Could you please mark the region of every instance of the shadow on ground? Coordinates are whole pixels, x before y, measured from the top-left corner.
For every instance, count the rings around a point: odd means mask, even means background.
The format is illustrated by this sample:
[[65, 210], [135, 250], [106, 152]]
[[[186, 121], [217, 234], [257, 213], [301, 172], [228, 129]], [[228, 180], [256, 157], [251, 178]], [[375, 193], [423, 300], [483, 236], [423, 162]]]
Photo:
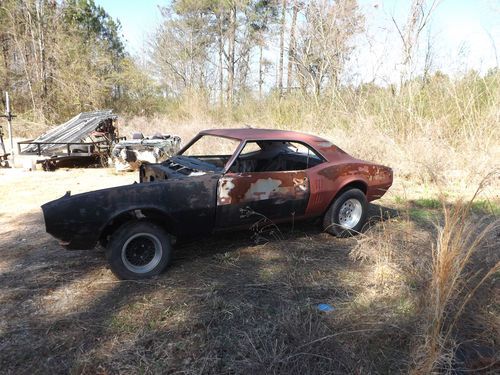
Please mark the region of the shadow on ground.
[[[274, 373], [293, 374], [373, 372], [384, 362], [386, 371], [401, 371], [402, 362], [389, 363], [375, 353], [366, 358], [353, 358], [345, 340], [352, 340], [352, 332], [360, 329], [367, 334], [363, 339], [376, 338], [381, 331], [392, 342], [402, 340], [403, 322], [398, 322], [398, 330], [388, 321], [376, 327], [354, 327], [351, 318], [337, 314], [358, 292], [357, 278], [363, 278], [367, 268], [347, 256], [356, 239], [337, 239], [321, 232], [319, 225], [309, 222], [280, 227], [284, 240], [254, 245], [249, 231], [223, 234], [206, 239], [178, 243], [172, 266], [160, 277], [143, 282], [117, 281], [107, 268], [102, 251], [62, 251], [54, 239], [44, 233], [40, 213], [17, 216], [18, 226], [1, 235], [2, 265], [0, 276], [1, 294], [0, 367], [4, 373], [175, 373]], [[396, 211], [373, 204], [370, 211], [370, 224], [396, 216]], [[322, 313], [316, 308], [321, 302], [333, 306], [334, 313]], [[400, 346], [405, 352], [407, 343], [402, 341]]]

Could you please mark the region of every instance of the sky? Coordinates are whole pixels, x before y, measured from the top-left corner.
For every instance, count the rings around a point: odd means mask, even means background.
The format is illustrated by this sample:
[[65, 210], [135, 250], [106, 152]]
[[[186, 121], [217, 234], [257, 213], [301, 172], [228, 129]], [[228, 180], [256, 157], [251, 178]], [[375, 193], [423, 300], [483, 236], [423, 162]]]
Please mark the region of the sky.
[[119, 20], [122, 26], [122, 32], [126, 43], [127, 51], [135, 55], [140, 53], [142, 49], [145, 40], [149, 34], [153, 33], [160, 23], [162, 18], [159, 9], [159, 5], [165, 5], [169, 3], [168, 1], [154, 0], [95, 0], [95, 3], [101, 5], [111, 17]]
[[[434, 55], [433, 70], [440, 70], [449, 74], [461, 74], [470, 69], [474, 69], [484, 74], [492, 67], [498, 66], [500, 55], [500, 0], [442, 0], [434, 12], [428, 29], [423, 32], [421, 43], [421, 52], [420, 60], [424, 58], [425, 47], [429, 34]], [[401, 44], [399, 35], [392, 19], [393, 16], [401, 30], [407, 18], [411, 2], [407, 0], [387, 0], [383, 1], [359, 0], [360, 4], [366, 17], [367, 31], [371, 43], [362, 51], [357, 51], [361, 62], [368, 62], [364, 70], [358, 63], [360, 75], [368, 77], [379, 75], [393, 81], [399, 76], [398, 65], [400, 58]]]
[[[435, 12], [430, 24], [430, 32], [434, 55], [433, 70], [441, 70], [449, 74], [459, 74], [471, 68], [484, 73], [490, 68], [499, 65], [500, 53], [500, 0], [442, 0]], [[367, 35], [356, 41], [358, 48], [351, 62], [353, 68], [350, 72], [353, 80], [365, 81], [374, 79], [381, 82], [394, 81], [398, 75], [399, 52], [401, 48], [400, 41], [392, 17], [401, 27], [406, 20], [411, 0], [357, 0], [366, 18]], [[158, 5], [167, 5], [170, 1], [162, 0], [94, 0], [100, 5], [114, 18], [120, 20], [127, 50], [133, 55], [140, 56], [147, 36], [152, 34], [162, 20]], [[422, 42], [426, 43], [428, 34], [426, 31]]]

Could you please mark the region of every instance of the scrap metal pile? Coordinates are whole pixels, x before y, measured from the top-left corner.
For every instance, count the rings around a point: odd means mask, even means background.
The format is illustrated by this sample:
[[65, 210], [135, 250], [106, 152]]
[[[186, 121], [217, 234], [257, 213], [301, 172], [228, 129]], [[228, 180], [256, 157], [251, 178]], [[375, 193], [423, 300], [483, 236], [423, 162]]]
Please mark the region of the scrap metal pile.
[[127, 141], [125, 137], [119, 137], [116, 124], [117, 116], [110, 110], [81, 113], [63, 124], [58, 126], [34, 140], [18, 142], [19, 155], [36, 155], [41, 158], [36, 162], [42, 165], [44, 170], [54, 170], [60, 167], [73, 167], [106, 166], [111, 157], [118, 171], [137, 170], [141, 164], [162, 162], [179, 151], [181, 140], [178, 136], [159, 134], [146, 138], [140, 133], [134, 133], [132, 139]]
[[59, 167], [90, 166], [97, 165], [106, 166], [107, 162], [113, 144], [119, 139], [117, 129], [115, 125], [116, 115], [112, 114], [111, 110], [80, 113], [65, 123], [54, 128], [34, 140], [18, 142], [19, 155], [36, 155], [42, 158], [36, 161], [43, 166], [44, 170], [53, 170]]
[[179, 151], [181, 141], [180, 137], [176, 136], [161, 134], [157, 134], [151, 137], [145, 137], [140, 133], [134, 133], [131, 140], [125, 140], [121, 141], [114, 146], [112, 153], [113, 162], [117, 171], [126, 171], [137, 170], [141, 164], [148, 163], [159, 163], [164, 161]]

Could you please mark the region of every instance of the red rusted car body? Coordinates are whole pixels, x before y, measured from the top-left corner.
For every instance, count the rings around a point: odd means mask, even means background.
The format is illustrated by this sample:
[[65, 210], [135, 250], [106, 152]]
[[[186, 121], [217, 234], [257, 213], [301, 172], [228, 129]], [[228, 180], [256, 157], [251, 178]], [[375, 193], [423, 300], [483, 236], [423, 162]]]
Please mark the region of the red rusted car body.
[[[220, 180], [218, 205], [239, 204], [247, 204], [267, 199], [276, 199], [285, 198], [306, 201], [305, 210], [298, 215], [307, 218], [323, 215], [339, 191], [349, 186], [357, 187], [365, 193], [368, 202], [375, 200], [383, 196], [392, 184], [393, 174], [391, 168], [354, 158], [329, 141], [313, 135], [291, 131], [250, 129], [203, 130], [199, 135], [211, 135], [236, 139], [241, 142], [240, 146], [226, 166], [228, 171]], [[281, 141], [301, 143], [310, 147], [322, 158], [322, 162], [305, 170], [297, 171], [286, 170], [282, 171], [234, 173], [230, 171], [230, 166], [248, 141]], [[269, 181], [274, 181], [278, 184], [276, 188]]]
[[120, 278], [143, 278], [159, 273], [168, 263], [172, 238], [207, 234], [224, 230], [249, 227], [256, 222], [255, 213], [276, 223], [310, 218], [323, 217], [324, 230], [336, 235], [351, 235], [361, 230], [366, 218], [367, 203], [381, 197], [392, 184], [393, 176], [391, 168], [354, 158], [330, 142], [317, 136], [291, 131], [256, 129], [203, 130], [177, 154], [163, 163], [142, 165], [140, 169], [140, 183], [71, 196], [70, 194], [42, 206], [47, 230], [68, 249], [92, 249], [98, 241], [107, 248], [111, 268]]

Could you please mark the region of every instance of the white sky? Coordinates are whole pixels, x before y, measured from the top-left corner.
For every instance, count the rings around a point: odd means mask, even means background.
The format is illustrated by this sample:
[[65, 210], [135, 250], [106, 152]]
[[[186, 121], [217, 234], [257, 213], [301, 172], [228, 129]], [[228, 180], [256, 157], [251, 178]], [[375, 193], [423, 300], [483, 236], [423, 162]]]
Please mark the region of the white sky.
[[[433, 70], [440, 70], [452, 75], [461, 74], [470, 69], [475, 69], [485, 74], [489, 69], [498, 65], [500, 42], [500, 1], [482, 0], [443, 0], [435, 11], [428, 28], [422, 32], [422, 37], [420, 41], [420, 68], [422, 66], [429, 34], [434, 55]], [[393, 16], [401, 29], [407, 17], [411, 1], [391, 0], [379, 1], [361, 0], [360, 3], [367, 21], [367, 36], [361, 36], [359, 42], [363, 47], [357, 49], [356, 60], [354, 64], [358, 80], [368, 81], [374, 78], [379, 82], [396, 82], [399, 76], [399, 69], [400, 53], [402, 46], [399, 35], [392, 19]]]
[[[431, 21], [430, 26], [434, 55], [433, 69], [454, 75], [462, 73], [469, 69], [475, 69], [483, 73], [497, 65], [500, 58], [500, 0], [442, 0]], [[394, 17], [401, 27], [406, 20], [411, 0], [358, 0], [366, 19], [367, 33], [356, 40], [356, 50], [348, 70], [350, 79], [356, 82], [374, 80], [379, 83], [397, 82], [401, 47], [401, 43], [391, 17]], [[155, 29], [162, 20], [157, 5], [166, 5], [170, 1], [150, 0], [96, 0], [111, 16], [120, 20], [128, 51], [134, 55], [140, 55], [145, 40]], [[421, 46], [425, 46], [428, 32], [424, 31]], [[268, 52], [268, 57], [274, 58], [275, 48]]]

